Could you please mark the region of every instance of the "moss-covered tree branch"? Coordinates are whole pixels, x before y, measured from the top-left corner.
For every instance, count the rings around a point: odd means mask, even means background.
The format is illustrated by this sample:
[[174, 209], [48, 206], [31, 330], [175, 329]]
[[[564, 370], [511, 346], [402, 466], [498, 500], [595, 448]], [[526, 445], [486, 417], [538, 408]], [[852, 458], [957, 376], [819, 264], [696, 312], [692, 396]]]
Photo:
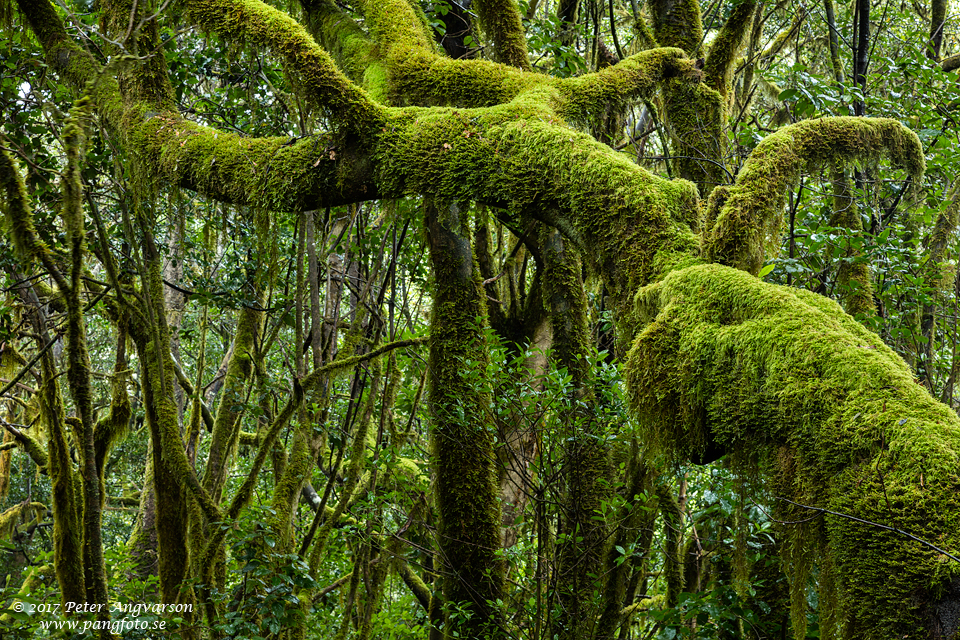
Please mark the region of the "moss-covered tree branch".
[[704, 66], [704, 76], [705, 84], [718, 92], [725, 100], [729, 100], [731, 96], [733, 71], [746, 34], [751, 27], [757, 4], [755, 0], [747, 0], [736, 5], [711, 45]]
[[478, 0], [475, 5], [483, 28], [493, 39], [495, 56], [498, 62], [526, 71], [532, 70], [527, 53], [526, 39], [518, 6], [514, 0]]
[[375, 131], [382, 120], [383, 109], [338, 69], [329, 54], [318, 46], [303, 27], [284, 12], [256, 0], [191, 0], [186, 3], [189, 17], [202, 29], [216, 33], [225, 39], [237, 39], [272, 50], [283, 59], [288, 69], [297, 75], [296, 79], [308, 98], [351, 132], [357, 134]]
[[[675, 271], [641, 296], [648, 322], [631, 349], [625, 374], [635, 410], [648, 427], [648, 443], [671, 456], [692, 459], [712, 444], [728, 452], [732, 464], [746, 474], [760, 467], [784, 498], [896, 527], [955, 551], [960, 545], [960, 476], [960, 421], [951, 409], [930, 397], [897, 355], [832, 301], [812, 293], [766, 284], [743, 272], [716, 264]], [[835, 598], [824, 592], [821, 602], [836, 609], [824, 613], [844, 622], [844, 638], [926, 638], [926, 622], [960, 599], [956, 585], [960, 566], [918, 545], [906, 545], [893, 533], [843, 519], [827, 518], [822, 539], [808, 534], [791, 545], [796, 548], [825, 550], [820, 572], [830, 572], [838, 591]], [[907, 604], [901, 599], [904, 593], [915, 594]], [[798, 536], [817, 528], [794, 529]], [[810, 563], [792, 563], [800, 571]]]
[[360, 26], [357, 22], [331, 0], [300, 0], [306, 27], [314, 38], [334, 59], [339, 68], [357, 85], [367, 90], [374, 99], [384, 103], [386, 96], [386, 71], [383, 60], [379, 57], [377, 45]]
[[733, 266], [755, 273], [759, 271], [765, 257], [779, 241], [779, 233], [787, 190], [798, 178], [801, 170], [833, 161], [875, 158], [885, 153], [894, 165], [907, 171], [907, 178], [915, 187], [926, 165], [918, 137], [893, 119], [830, 118], [804, 121], [782, 129], [764, 139], [747, 160], [732, 187], [715, 190], [708, 202], [706, 228], [704, 239], [704, 257], [710, 261]]

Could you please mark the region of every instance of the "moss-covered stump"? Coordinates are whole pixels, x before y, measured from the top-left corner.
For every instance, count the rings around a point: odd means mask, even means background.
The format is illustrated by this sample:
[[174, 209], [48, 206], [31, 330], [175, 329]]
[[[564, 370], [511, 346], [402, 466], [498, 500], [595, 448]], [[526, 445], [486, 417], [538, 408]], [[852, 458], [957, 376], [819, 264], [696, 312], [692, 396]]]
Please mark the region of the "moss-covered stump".
[[[899, 356], [830, 300], [808, 292], [767, 284], [744, 272], [715, 264], [679, 270], [637, 294], [638, 315], [648, 322], [631, 347], [626, 374], [633, 407], [648, 426], [649, 443], [674, 459], [697, 459], [728, 451], [731, 463], [744, 473], [762, 472], [774, 479], [773, 492], [786, 521], [817, 515], [779, 500], [784, 499], [838, 513], [823, 515], [823, 526], [783, 525], [793, 547], [789, 571], [796, 591], [804, 589], [812, 557], [820, 569], [822, 638], [960, 638], [960, 565], [942, 553], [903, 534], [907, 532], [955, 556], [960, 553], [960, 421], [951, 409], [930, 397]], [[795, 632], [804, 627], [805, 611], [793, 611]]]

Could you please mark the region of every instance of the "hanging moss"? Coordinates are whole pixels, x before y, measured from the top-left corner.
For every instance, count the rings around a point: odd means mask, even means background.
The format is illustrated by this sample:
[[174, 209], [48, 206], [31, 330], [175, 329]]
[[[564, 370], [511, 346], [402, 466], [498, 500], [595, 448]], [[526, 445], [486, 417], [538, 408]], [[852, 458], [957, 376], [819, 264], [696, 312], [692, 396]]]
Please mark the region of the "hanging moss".
[[738, 175], [736, 184], [722, 195], [710, 200], [707, 210], [707, 231], [704, 236], [704, 257], [709, 260], [757, 273], [766, 256], [776, 253], [787, 191], [798, 179], [800, 171], [821, 165], [836, 159], [848, 161], [875, 159], [884, 152], [894, 165], [905, 170], [913, 188], [917, 186], [925, 166], [922, 148], [916, 135], [894, 120], [842, 117], [803, 121], [784, 128], [766, 137], [751, 154]]
[[[632, 405], [648, 426], [649, 444], [675, 458], [696, 458], [710, 445], [731, 452], [734, 464], [744, 473], [763, 468], [789, 494], [782, 497], [902, 529], [947, 549], [960, 548], [960, 421], [952, 411], [926, 394], [901, 359], [833, 302], [811, 293], [766, 284], [743, 272], [711, 264], [676, 271], [640, 295], [641, 312], [650, 320], [631, 348], [626, 370]], [[960, 568], [939, 554], [888, 531], [828, 515], [825, 543], [831, 562], [820, 564], [837, 584], [837, 613], [847, 638], [926, 638], [925, 623], [935, 616], [937, 600], [957, 601], [951, 585], [960, 575]], [[794, 562], [796, 588], [803, 588], [802, 563]]]
[[48, 252], [47, 248], [38, 238], [33, 222], [33, 218], [28, 195], [17, 165], [6, 149], [0, 149], [0, 205], [5, 218], [7, 229], [21, 262], [26, 268], [39, 254]]
[[109, 74], [101, 76], [101, 67], [89, 53], [75, 43], [67, 33], [61, 19], [52, 5], [48, 0], [17, 0], [17, 4], [21, 12], [26, 18], [31, 30], [42, 44], [48, 65], [62, 75], [64, 79], [78, 91], [88, 86], [92, 81], [92, 97], [99, 113], [113, 133], [118, 136], [122, 129], [123, 106], [116, 79]]

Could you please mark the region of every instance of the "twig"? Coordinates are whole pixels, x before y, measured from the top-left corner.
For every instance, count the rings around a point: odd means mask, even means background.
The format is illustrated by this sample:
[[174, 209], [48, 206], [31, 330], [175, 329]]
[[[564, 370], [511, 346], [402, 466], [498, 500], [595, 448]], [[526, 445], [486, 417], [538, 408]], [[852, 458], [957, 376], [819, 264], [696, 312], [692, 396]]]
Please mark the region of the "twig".
[[900, 529], [856, 517], [851, 515], [833, 511], [822, 508], [805, 505], [780, 497], [777, 499], [792, 505], [824, 514], [832, 515], [896, 533], [930, 548], [959, 563], [960, 563], [960, 558], [944, 550], [929, 542]]

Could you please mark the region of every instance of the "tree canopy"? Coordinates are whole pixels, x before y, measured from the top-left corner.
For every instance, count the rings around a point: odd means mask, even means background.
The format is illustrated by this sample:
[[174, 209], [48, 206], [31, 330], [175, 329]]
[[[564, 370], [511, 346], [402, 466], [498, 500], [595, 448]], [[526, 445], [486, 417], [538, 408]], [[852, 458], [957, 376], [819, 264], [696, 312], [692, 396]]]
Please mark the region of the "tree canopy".
[[960, 79], [946, 2], [795, 6], [785, 2], [665, 0], [475, 0], [166, 0], [0, 0], [0, 202], [3, 218], [0, 348], [1, 635], [36, 637], [333, 638], [624, 639], [631, 638], [960, 638], [960, 452], [957, 249]]

